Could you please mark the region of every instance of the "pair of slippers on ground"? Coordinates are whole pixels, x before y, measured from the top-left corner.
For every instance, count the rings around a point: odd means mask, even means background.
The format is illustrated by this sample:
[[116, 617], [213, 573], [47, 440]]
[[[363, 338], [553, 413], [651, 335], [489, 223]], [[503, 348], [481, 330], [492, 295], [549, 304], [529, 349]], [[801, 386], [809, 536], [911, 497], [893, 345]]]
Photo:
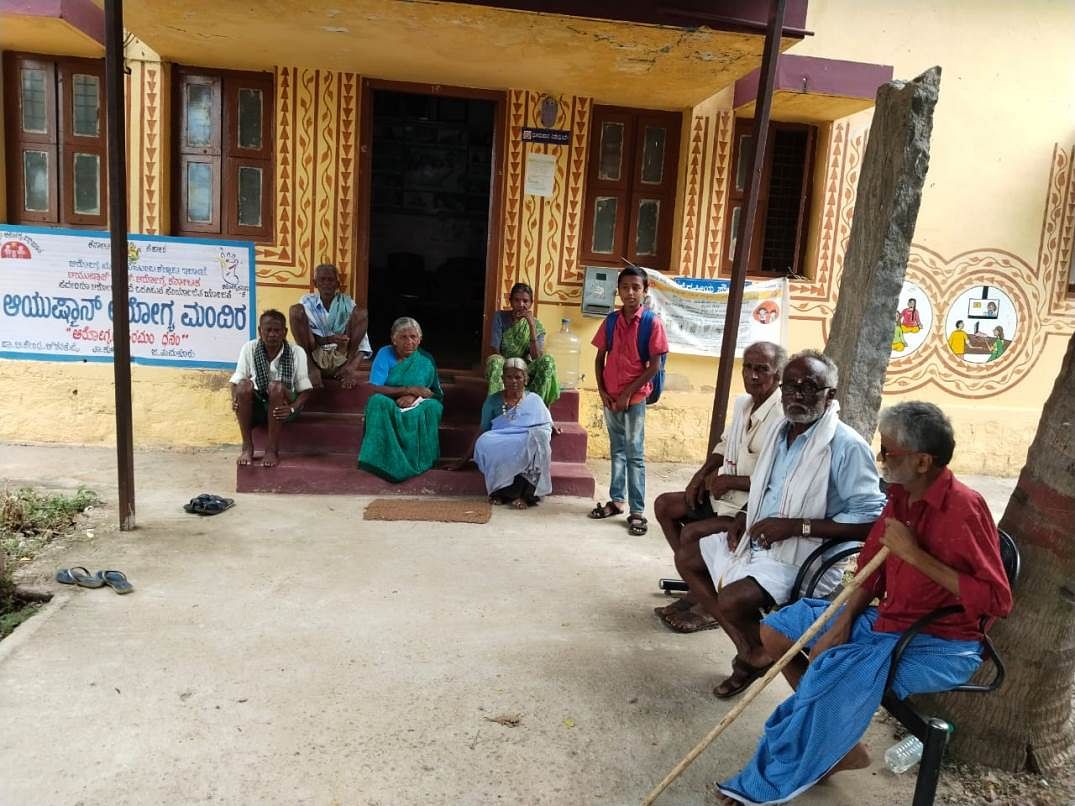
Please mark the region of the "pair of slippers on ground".
[[216, 515], [229, 509], [235, 504], [234, 500], [229, 498], [225, 498], [212, 494], [204, 493], [191, 499], [183, 508], [188, 513], [206, 516]]
[[[590, 519], [604, 519], [624, 514], [624, 510], [610, 500], [602, 505], [599, 501], [589, 515]], [[627, 518], [627, 526], [629, 534], [638, 536], [645, 535], [648, 530], [648, 520], [639, 513], [630, 513]]]
[[88, 588], [100, 588], [106, 585], [110, 587], [118, 594], [127, 594], [133, 591], [133, 587], [122, 572], [117, 570], [101, 570], [92, 575], [86, 567], [73, 567], [66, 569], [60, 569], [55, 576], [56, 581], [63, 584], [72, 585]]

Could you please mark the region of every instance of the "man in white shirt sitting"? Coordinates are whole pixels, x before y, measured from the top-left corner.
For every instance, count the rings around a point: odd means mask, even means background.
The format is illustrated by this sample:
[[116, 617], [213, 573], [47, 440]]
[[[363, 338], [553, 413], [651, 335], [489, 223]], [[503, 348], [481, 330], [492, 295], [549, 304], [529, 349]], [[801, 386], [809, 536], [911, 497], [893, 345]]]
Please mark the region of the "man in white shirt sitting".
[[[670, 492], [658, 496], [655, 502], [656, 516], [674, 555], [708, 535], [727, 530], [738, 513], [746, 507], [750, 485], [750, 475], [772, 429], [782, 422], [784, 417], [778, 387], [787, 358], [786, 351], [777, 344], [761, 341], [747, 346], [742, 357], [742, 378], [746, 393], [735, 400], [731, 424], [703, 466], [695, 474], [685, 492]], [[702, 607], [695, 593], [689, 592], [669, 605], [654, 610], [665, 625], [677, 632], [686, 633], [719, 627], [719, 622]]]
[[333, 264], [320, 264], [314, 271], [315, 291], [304, 295], [298, 304], [291, 306], [289, 315], [294, 341], [305, 353], [308, 359], [310, 381], [316, 389], [322, 387], [322, 374], [337, 377], [344, 388], [353, 388], [358, 382], [358, 369], [362, 361], [373, 354], [367, 334], [368, 315], [366, 310], [358, 307], [353, 299], [341, 291], [338, 270]]
[[305, 351], [286, 343], [287, 328], [284, 315], [278, 310], [267, 310], [259, 317], [258, 338], [243, 345], [240, 352], [236, 369], [230, 380], [232, 387], [232, 407], [236, 414], [242, 437], [242, 450], [237, 464], [248, 465], [253, 462], [252, 427], [267, 424], [268, 436], [262, 466], [271, 467], [278, 464], [278, 446], [282, 424], [296, 419], [312, 390]]

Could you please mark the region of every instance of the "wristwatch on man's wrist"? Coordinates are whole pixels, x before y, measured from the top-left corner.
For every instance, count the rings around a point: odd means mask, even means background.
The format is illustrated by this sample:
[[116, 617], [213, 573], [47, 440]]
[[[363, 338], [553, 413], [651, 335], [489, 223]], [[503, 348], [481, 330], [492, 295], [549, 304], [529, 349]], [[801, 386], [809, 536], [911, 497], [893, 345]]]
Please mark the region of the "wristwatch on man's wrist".
[[811, 523], [809, 519], [803, 519], [802, 524], [802, 536], [807, 537], [811, 535]]

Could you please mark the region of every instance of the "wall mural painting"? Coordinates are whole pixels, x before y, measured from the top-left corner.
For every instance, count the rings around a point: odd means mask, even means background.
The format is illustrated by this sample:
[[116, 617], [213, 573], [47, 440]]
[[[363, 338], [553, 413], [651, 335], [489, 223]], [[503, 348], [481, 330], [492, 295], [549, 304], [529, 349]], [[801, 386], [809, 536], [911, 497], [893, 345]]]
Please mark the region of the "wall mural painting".
[[892, 358], [904, 357], [911, 354], [925, 343], [930, 334], [934, 318], [932, 304], [924, 289], [913, 282], [905, 281], [899, 296], [892, 343]]
[[[886, 393], [905, 393], [932, 385], [941, 387], [951, 394], [970, 399], [988, 398], [1009, 390], [1027, 376], [1039, 358], [1048, 335], [1069, 336], [1075, 317], [1075, 304], [1066, 296], [1067, 268], [1071, 262], [1075, 219], [1075, 148], [1061, 149], [1058, 144], [1053, 150], [1051, 170], [1045, 199], [1040, 247], [1034, 263], [1005, 250], [981, 247], [947, 257], [917, 242], [911, 245], [906, 275], [893, 324], [892, 352], [885, 384]], [[791, 283], [792, 318], [818, 322], [825, 340], [835, 307], [857, 192], [858, 170], [870, 130], [849, 130], [847, 123], [835, 123], [826, 160], [816, 271], [813, 279]]]
[[1018, 312], [1010, 297], [999, 289], [989, 286], [975, 286], [960, 293], [946, 314], [945, 333], [948, 348], [953, 355], [969, 363], [982, 364], [998, 360], [1016, 340], [1019, 326]]

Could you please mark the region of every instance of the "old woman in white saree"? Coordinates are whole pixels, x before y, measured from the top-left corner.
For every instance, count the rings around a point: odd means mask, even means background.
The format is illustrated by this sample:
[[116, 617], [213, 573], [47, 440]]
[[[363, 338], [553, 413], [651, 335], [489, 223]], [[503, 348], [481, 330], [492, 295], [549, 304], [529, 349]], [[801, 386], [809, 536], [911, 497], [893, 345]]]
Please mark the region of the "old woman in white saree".
[[488, 494], [494, 503], [509, 504], [518, 509], [524, 509], [537, 503], [540, 497], [551, 493], [551, 439], [553, 431], [552, 417], [541, 396], [526, 390], [527, 372], [525, 363], [520, 359], [507, 359], [503, 375], [505, 390], [489, 396], [482, 408], [481, 431], [473, 446], [473, 459], [484, 476]]

